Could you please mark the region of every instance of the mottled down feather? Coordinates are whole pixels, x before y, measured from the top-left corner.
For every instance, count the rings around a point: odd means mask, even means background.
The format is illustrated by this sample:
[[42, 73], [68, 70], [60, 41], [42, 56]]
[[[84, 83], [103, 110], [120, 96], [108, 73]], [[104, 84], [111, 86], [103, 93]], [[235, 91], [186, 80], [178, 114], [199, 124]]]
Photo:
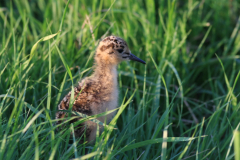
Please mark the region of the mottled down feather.
[[[99, 90], [100, 92], [101, 85], [96, 85], [96, 82], [89, 80], [88, 80], [85, 85], [84, 82], [79, 83], [74, 89], [74, 100], [75, 100], [73, 104], [72, 111], [74, 111], [82, 113], [86, 115], [91, 116], [93, 113], [90, 106], [99, 103], [101, 103], [101, 97], [96, 95], [99, 95]], [[61, 110], [56, 113], [56, 119], [66, 118], [68, 114], [68, 113], [61, 111], [62, 110], [68, 110], [70, 105], [71, 91], [63, 98], [63, 99], [58, 106], [58, 110]], [[79, 124], [75, 129], [75, 136], [80, 138], [85, 131], [86, 136], [88, 137], [91, 131], [92, 130], [88, 127], [86, 122]], [[80, 117], [72, 114], [71, 117], [75, 117], [77, 118], [71, 121], [69, 122], [73, 123], [82, 118]], [[62, 123], [62, 119], [56, 122], [58, 124]]]

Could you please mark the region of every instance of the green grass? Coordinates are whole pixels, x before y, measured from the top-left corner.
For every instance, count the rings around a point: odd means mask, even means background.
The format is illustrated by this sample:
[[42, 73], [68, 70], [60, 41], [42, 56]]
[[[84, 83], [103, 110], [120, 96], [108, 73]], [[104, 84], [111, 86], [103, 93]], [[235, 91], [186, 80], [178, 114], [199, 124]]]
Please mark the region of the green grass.
[[[89, 159], [182, 159], [239, 159], [240, 141], [239, 142], [240, 104], [239, 100], [240, 88], [239, 76], [240, 72], [240, 5], [239, 1], [214, 0], [202, 1], [146, 0], [129, 1], [115, 0], [94, 0], [90, 1], [78, 0], [11, 0], [2, 0], [0, 4], [0, 146], [0, 159]], [[82, 78], [90, 75], [92, 71], [93, 57], [99, 41], [103, 36], [114, 34], [126, 40], [132, 52], [139, 57], [146, 61], [146, 65], [133, 62], [124, 62], [118, 66], [119, 75], [118, 79], [120, 93], [118, 113], [109, 125], [103, 124], [95, 119], [98, 115], [83, 118], [78, 124], [86, 120], [91, 120], [105, 127], [104, 132], [97, 137], [96, 145], [78, 144], [78, 140], [70, 134], [75, 124], [60, 132], [56, 132], [55, 115], [59, 101]], [[110, 110], [102, 115], [109, 114]], [[78, 112], [79, 116], [85, 116]]]

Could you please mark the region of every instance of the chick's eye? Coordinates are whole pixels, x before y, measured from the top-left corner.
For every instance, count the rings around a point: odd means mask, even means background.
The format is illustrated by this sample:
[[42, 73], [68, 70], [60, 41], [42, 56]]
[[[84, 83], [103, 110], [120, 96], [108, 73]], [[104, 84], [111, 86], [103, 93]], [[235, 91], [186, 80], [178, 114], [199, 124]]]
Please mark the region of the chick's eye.
[[118, 52], [121, 53], [123, 52], [123, 49], [117, 49]]

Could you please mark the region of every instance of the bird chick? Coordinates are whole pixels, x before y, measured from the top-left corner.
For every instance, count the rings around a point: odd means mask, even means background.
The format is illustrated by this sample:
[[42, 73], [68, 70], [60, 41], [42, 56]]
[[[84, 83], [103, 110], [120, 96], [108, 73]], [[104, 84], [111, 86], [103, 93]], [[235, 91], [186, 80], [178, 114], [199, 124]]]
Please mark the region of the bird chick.
[[[72, 110], [90, 116], [98, 114], [118, 108], [118, 95], [117, 72], [117, 66], [120, 62], [130, 60], [137, 61], [141, 63], [145, 64], [145, 62], [134, 55], [130, 51], [126, 42], [121, 38], [114, 36], [108, 36], [100, 42], [96, 50], [95, 58], [94, 73], [89, 77], [85, 78], [81, 81], [77, 83], [79, 84], [74, 88], [74, 101], [73, 105]], [[97, 124], [91, 121], [86, 121], [78, 125], [74, 130], [75, 137], [81, 137], [84, 133], [86, 136], [86, 140], [89, 142], [94, 142], [96, 137]], [[67, 113], [60, 110], [69, 110], [70, 105], [71, 90], [63, 99], [58, 106], [58, 110], [59, 110], [56, 114], [56, 119], [67, 117]], [[106, 118], [106, 122], [109, 123], [113, 117], [115, 113], [111, 113], [107, 115], [97, 118], [100, 121], [104, 123]], [[76, 119], [71, 122], [75, 122], [82, 117], [76, 117]], [[56, 123], [58, 124], [62, 123], [62, 120], [60, 120]], [[101, 131], [103, 127], [101, 125], [100, 130]], [[76, 116], [75, 114], [71, 116]]]

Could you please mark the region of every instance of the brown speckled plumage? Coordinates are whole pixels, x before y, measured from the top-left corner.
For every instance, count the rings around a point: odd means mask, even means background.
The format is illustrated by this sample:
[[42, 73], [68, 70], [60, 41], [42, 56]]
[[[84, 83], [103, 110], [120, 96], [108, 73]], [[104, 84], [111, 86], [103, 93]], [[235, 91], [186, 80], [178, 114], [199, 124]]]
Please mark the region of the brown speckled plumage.
[[[109, 36], [102, 40], [97, 48], [95, 58], [95, 62], [94, 71], [93, 75], [82, 80], [74, 89], [74, 101], [73, 105], [72, 110], [85, 114], [89, 116], [101, 113], [107, 111], [112, 110], [118, 107], [118, 99], [117, 76], [117, 70], [116, 68], [119, 63], [125, 60], [131, 60], [138, 61], [145, 64], [145, 62], [141, 60], [132, 54], [129, 49], [125, 41], [119, 37], [113, 36]], [[96, 134], [96, 128], [97, 124], [91, 121], [86, 121], [86, 122], [79, 124], [75, 129], [74, 133], [76, 137], [81, 137], [84, 132], [88, 142], [94, 142]], [[60, 110], [68, 110], [70, 104], [71, 90], [63, 99], [58, 106], [58, 110], [59, 110], [56, 114], [56, 119], [67, 117], [67, 113]], [[105, 119], [107, 120], [107, 123], [109, 123], [114, 115], [114, 113], [109, 114], [109, 115], [97, 118], [100, 121], [104, 123]], [[76, 119], [72, 120], [71, 123], [78, 121], [82, 117], [76, 117]], [[59, 120], [56, 124], [60, 124], [63, 120]], [[104, 128], [100, 125], [100, 131]], [[76, 116], [75, 114], [70, 116]]]

